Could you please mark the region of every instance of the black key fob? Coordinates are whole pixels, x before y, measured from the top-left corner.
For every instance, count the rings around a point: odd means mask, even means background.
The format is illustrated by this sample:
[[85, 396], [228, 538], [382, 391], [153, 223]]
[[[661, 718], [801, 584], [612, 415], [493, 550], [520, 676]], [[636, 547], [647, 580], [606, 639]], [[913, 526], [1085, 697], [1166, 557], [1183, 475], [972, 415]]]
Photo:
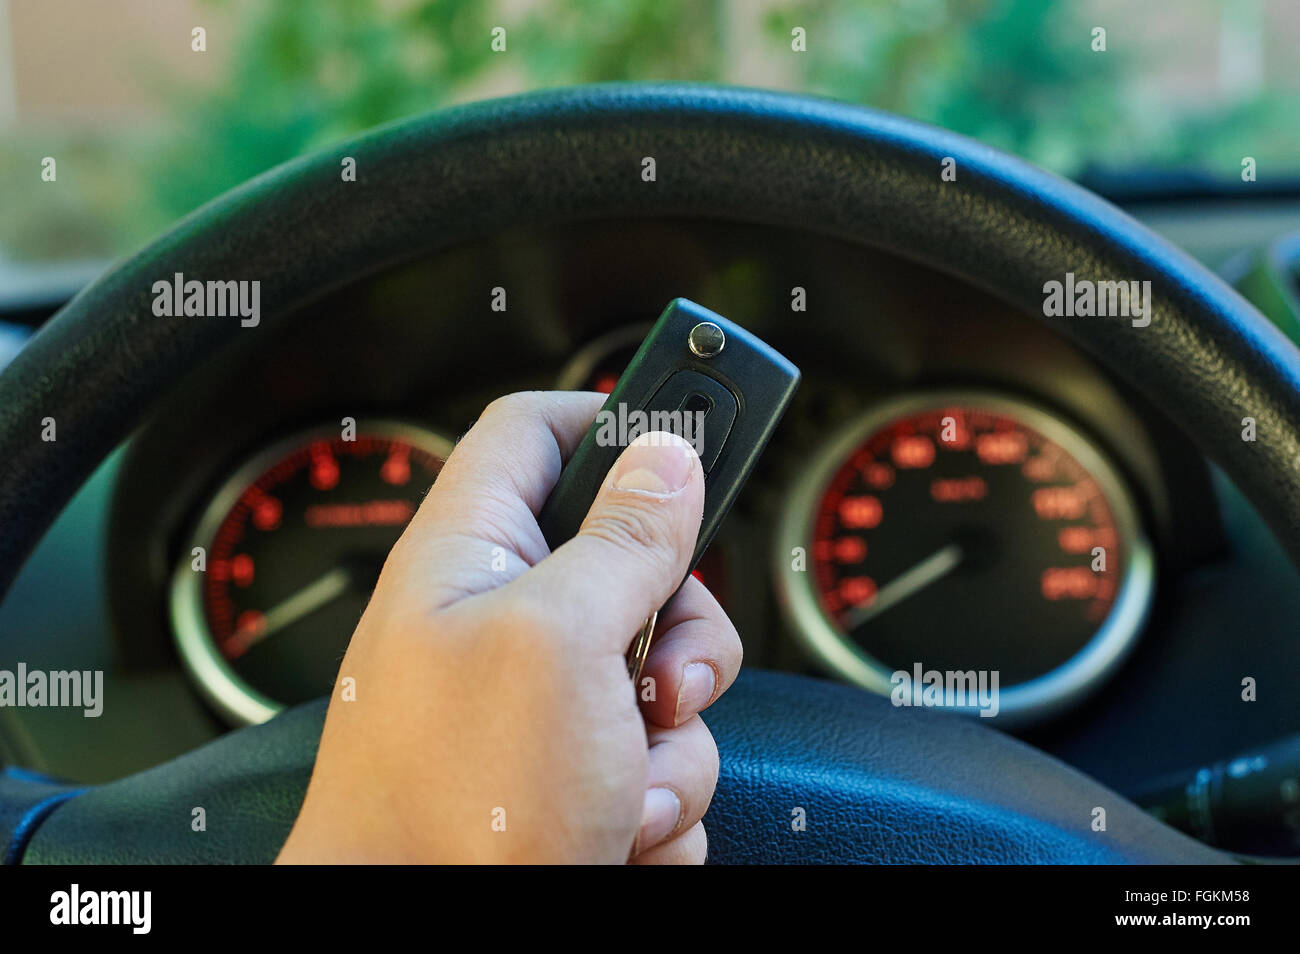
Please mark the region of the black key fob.
[[701, 528], [690, 568], [694, 568], [738, 496], [795, 392], [801, 374], [791, 362], [739, 326], [685, 298], [672, 300], [635, 354], [560, 477], [537, 519], [552, 550], [577, 533], [608, 473], [622, 450], [642, 433], [669, 430], [690, 442], [699, 453], [705, 476], [705, 498]]

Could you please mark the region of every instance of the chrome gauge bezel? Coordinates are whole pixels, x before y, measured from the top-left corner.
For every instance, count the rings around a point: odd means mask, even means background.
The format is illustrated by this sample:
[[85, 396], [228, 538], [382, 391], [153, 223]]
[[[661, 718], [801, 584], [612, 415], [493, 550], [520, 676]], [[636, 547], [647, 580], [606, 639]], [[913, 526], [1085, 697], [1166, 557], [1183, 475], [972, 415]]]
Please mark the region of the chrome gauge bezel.
[[554, 386], [556, 390], [569, 391], [582, 389], [602, 362], [608, 357], [620, 349], [636, 346], [645, 338], [652, 326], [649, 322], [619, 326], [590, 340], [568, 361], [557, 375]]
[[[305, 429], [267, 446], [248, 457], [225, 478], [203, 508], [176, 561], [170, 582], [169, 611], [174, 642], [184, 668], [205, 701], [234, 726], [264, 723], [286, 707], [268, 696], [241, 677], [222, 655], [206, 619], [202, 597], [203, 573], [192, 570], [192, 548], [200, 546], [207, 552], [220, 525], [250, 485], [288, 455], [314, 440], [338, 438], [340, 426], [331, 424]], [[405, 441], [445, 461], [453, 448], [452, 440], [418, 425], [390, 419], [360, 419], [356, 424], [356, 433]]]
[[1155, 567], [1153, 550], [1145, 533], [1134, 496], [1115, 465], [1084, 434], [1055, 413], [1022, 398], [993, 390], [948, 389], [909, 393], [874, 405], [839, 431], [817, 452], [792, 487], [778, 524], [773, 564], [776, 590], [787, 623], [810, 656], [833, 675], [881, 695], [890, 695], [893, 670], [860, 649], [826, 614], [817, 595], [811, 565], [802, 572], [792, 569], [792, 555], [799, 546], [811, 557], [817, 507], [832, 478], [851, 454], [874, 434], [901, 417], [953, 405], [977, 407], [995, 413], [1008, 415], [1061, 446], [1097, 481], [1109, 504], [1126, 559], [1114, 604], [1088, 643], [1065, 663], [1026, 682], [1000, 688], [997, 723], [1006, 727], [1039, 721], [1075, 705], [1105, 682], [1133, 649], [1148, 618], [1154, 594]]

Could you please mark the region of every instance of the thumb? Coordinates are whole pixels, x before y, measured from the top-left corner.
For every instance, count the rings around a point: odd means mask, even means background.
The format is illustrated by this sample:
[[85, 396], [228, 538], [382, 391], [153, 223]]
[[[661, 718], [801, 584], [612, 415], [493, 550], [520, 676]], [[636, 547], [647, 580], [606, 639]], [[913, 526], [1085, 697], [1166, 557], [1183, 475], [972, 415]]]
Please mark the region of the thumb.
[[623, 451], [606, 478], [578, 534], [513, 583], [535, 589], [534, 594], [549, 605], [553, 619], [587, 646], [598, 640], [600, 649], [623, 652], [646, 618], [669, 599], [685, 577], [696, 545], [703, 513], [704, 479], [699, 457], [690, 443], [670, 433], [654, 432], [640, 436]]

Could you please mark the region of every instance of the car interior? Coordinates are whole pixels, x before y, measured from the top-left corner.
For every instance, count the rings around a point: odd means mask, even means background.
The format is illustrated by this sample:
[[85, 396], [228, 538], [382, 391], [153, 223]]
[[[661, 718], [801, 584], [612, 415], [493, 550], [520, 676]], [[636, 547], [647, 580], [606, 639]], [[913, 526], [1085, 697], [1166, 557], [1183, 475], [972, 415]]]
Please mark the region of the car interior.
[[[978, 573], [944, 599], [902, 604], [872, 649], [888, 667], [905, 658], [996, 663], [1007, 689], [1034, 690], [991, 720], [994, 732], [1023, 742], [1219, 849], [1244, 855], [1285, 856], [1295, 850], [1295, 809], [1278, 799], [1221, 808], [1212, 840], [1182, 796], [1199, 774], [1277, 746], [1300, 728], [1283, 679], [1300, 661], [1290, 634], [1300, 587], [1267, 519], [1141, 379], [1142, 355], [1124, 372], [994, 289], [1005, 277], [937, 266], [953, 251], [935, 247], [928, 263], [878, 240], [874, 248], [817, 222], [719, 221], [718, 215], [608, 213], [573, 221], [520, 221], [426, 251], [413, 240], [387, 268], [358, 263], [272, 322], [186, 354], [187, 370], [120, 440], [98, 436], [111, 451], [58, 515], [16, 578], [0, 615], [6, 656], [46, 670], [102, 666], [114, 705], [94, 720], [75, 709], [1, 709], [5, 764], [78, 785], [98, 785], [146, 771], [326, 693], [395, 527], [382, 518], [366, 529], [377, 539], [336, 548], [259, 510], [248, 488], [274, 492], [286, 512], [303, 493], [372, 493], [377, 470], [414, 463], [427, 477], [493, 396], [549, 388], [608, 390], [664, 301], [684, 295], [740, 322], [798, 364], [804, 381], [774, 441], [698, 571], [743, 633], [747, 667], [857, 686], [837, 702], [870, 721], [871, 656], [857, 648], [846, 664], [826, 640], [854, 649], [853, 629], [827, 607], [852, 584], [861, 561], [835, 555], [870, 518], [824, 502], [829, 476], [881, 432], [880, 459], [895, 461], [896, 494], [910, 477], [899, 434], [923, 441], [927, 425], [915, 409], [956, 408], [997, 410], [996, 434], [1028, 433], [1031, 457], [1064, 452], [1102, 483], [1105, 508], [1079, 525], [1123, 554], [1111, 593], [1050, 593], [1034, 548], [1035, 524], [1055, 521], [991, 492], [974, 531], [1000, 541], [989, 560], [1038, 573], [1027, 589]], [[939, 132], [835, 113], [800, 119], [809, 104], [689, 88], [599, 91], [506, 104], [493, 118], [529, 134], [534, 109], [561, 128], [593, 118], [636, 131], [655, 125], [645, 113], [665, 101], [746, 127], [812, 121], [839, 135], [835, 122], [861, 121], [872, 148], [910, 134], [934, 151]], [[1253, 256], [1267, 261], [1297, 207], [1277, 200], [1186, 195], [1129, 201], [1127, 211], [1205, 263], [1197, 278]], [[279, 638], [231, 650], [245, 618], [300, 590], [330, 562], [347, 569], [341, 591], [288, 622]], [[888, 508], [889, 532], [923, 547], [947, 531], [941, 498]], [[334, 485], [318, 481], [324, 434], [351, 417], [362, 440], [332, 464]], [[268, 206], [293, 200], [311, 167], [293, 168], [261, 186]], [[192, 549], [206, 547], [222, 578], [187, 587]], [[1112, 641], [1108, 658], [1062, 683], [1044, 679], [1080, 663], [1102, 636]], [[10, 315], [20, 341], [63, 303]], [[166, 252], [177, 255], [225, 212], [215, 206]], [[815, 572], [789, 573], [790, 543], [807, 547]], [[76, 303], [131, 295], [100, 279]], [[242, 562], [277, 566], [272, 579], [239, 579]], [[1242, 678], [1258, 679], [1258, 699], [1241, 704]], [[1114, 634], [1115, 609], [1127, 600], [1125, 633]], [[379, 214], [372, 206], [340, 209], [337, 217]], [[337, 535], [326, 507], [316, 528]], [[979, 461], [998, 467], [996, 441]], [[432, 152], [431, 177], [450, 171]], [[433, 138], [460, 131], [429, 125]], [[26, 849], [41, 852], [41, 828]]]
[[[942, 126], [826, 97], [712, 83], [653, 81], [562, 86], [421, 112], [318, 146], [211, 199], [127, 257], [22, 269], [0, 261], [0, 674], [0, 787], [0, 842], [6, 863], [272, 863], [301, 805], [339, 665], [389, 552], [460, 439], [494, 398], [522, 390], [612, 391], [664, 306], [684, 298], [741, 326], [799, 367], [799, 390], [696, 571], [741, 633], [745, 670], [704, 716], [721, 754], [718, 787], [705, 821], [709, 863], [1288, 864], [1300, 857], [1300, 641], [1300, 349], [1300, 179], [1082, 170], [1069, 179]], [[29, 673], [99, 673], [98, 701], [46, 706], [22, 688]], [[224, 835], [200, 840], [157, 820], [201, 802], [222, 807]], [[229, 296], [220, 317], [188, 310], [192, 284]], [[790, 838], [792, 807], [820, 823]], [[970, 678], [971, 696], [952, 702], [953, 677]]]

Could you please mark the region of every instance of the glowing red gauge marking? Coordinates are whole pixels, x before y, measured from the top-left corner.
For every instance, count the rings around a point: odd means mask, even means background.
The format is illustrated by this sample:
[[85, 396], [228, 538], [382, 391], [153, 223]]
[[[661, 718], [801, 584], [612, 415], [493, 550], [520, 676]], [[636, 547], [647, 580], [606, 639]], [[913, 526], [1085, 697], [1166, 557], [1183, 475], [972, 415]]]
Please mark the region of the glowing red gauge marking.
[[394, 486], [403, 486], [410, 480], [411, 472], [409, 450], [402, 445], [394, 445], [381, 467], [381, 478], [387, 483]]
[[864, 471], [864, 477], [868, 485], [875, 489], [886, 489], [894, 483], [894, 470], [889, 464], [876, 462], [869, 464]]
[[235, 584], [241, 587], [248, 587], [254, 580], [254, 560], [249, 554], [238, 554], [230, 562], [231, 578]]
[[263, 531], [273, 531], [279, 527], [282, 517], [282, 505], [277, 499], [263, 495], [252, 508], [252, 520], [255, 527]]
[[988, 492], [987, 483], [978, 474], [961, 478], [937, 479], [931, 483], [931, 496], [937, 503], [957, 503], [975, 501], [985, 498]]
[[1022, 473], [1028, 480], [1038, 483], [1054, 479], [1056, 475], [1056, 461], [1048, 456], [1039, 456], [1028, 459], [1022, 467]]
[[1095, 546], [1110, 549], [1116, 546], [1116, 536], [1113, 528], [1105, 527], [1072, 526], [1061, 528], [1058, 532], [1058, 545], [1064, 553], [1090, 553]]
[[875, 597], [877, 590], [876, 582], [869, 576], [858, 576], [856, 577], [847, 577], [840, 582], [838, 591], [844, 605], [851, 607], [858, 607], [868, 605]]
[[1046, 600], [1076, 599], [1088, 599], [1097, 594], [1098, 584], [1098, 576], [1087, 566], [1049, 568], [1044, 570], [1041, 577], [1041, 591]]
[[976, 442], [976, 455], [982, 463], [989, 465], [1000, 465], [1023, 462], [1029, 449], [1026, 435], [1019, 431], [1004, 431], [978, 435]]
[[935, 447], [933, 441], [928, 437], [917, 435], [915, 436], [901, 436], [895, 440], [892, 449], [892, 458], [896, 466], [901, 469], [912, 469], [929, 467], [935, 460]]
[[327, 443], [323, 442], [318, 442], [312, 445], [311, 454], [310, 483], [316, 489], [322, 491], [332, 490], [337, 484], [339, 480], [339, 465], [333, 456]]
[[1034, 491], [1031, 498], [1034, 510], [1041, 520], [1074, 520], [1083, 517], [1087, 509], [1087, 498], [1075, 487], [1044, 487]]
[[844, 526], [850, 528], [872, 528], [879, 525], [883, 516], [883, 509], [880, 501], [877, 497], [869, 495], [843, 497], [838, 509], [840, 519]]
[[854, 564], [862, 561], [867, 555], [867, 544], [861, 537], [853, 536], [838, 537], [834, 542], [832, 548], [835, 561], [842, 564]]
[[306, 525], [313, 528], [364, 527], [381, 526], [404, 526], [414, 514], [414, 505], [408, 500], [377, 500], [359, 504], [338, 504], [314, 505], [306, 508], [304, 518]]

